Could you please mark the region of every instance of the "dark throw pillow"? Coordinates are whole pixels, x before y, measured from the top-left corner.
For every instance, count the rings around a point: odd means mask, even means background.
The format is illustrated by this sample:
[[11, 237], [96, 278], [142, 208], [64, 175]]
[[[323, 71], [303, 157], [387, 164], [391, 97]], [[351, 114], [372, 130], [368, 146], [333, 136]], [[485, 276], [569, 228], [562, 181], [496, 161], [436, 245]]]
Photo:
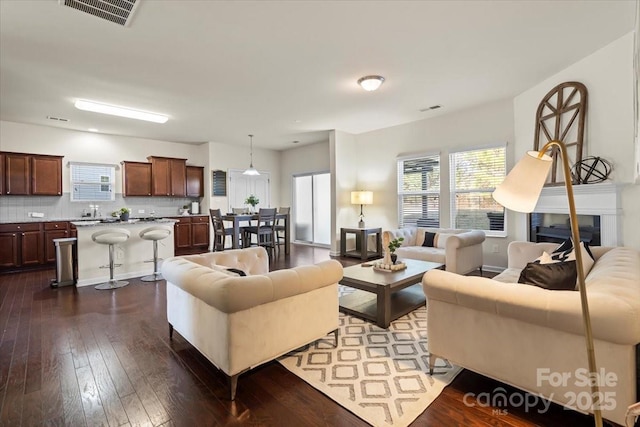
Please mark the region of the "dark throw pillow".
[[576, 261], [566, 261], [544, 264], [537, 262], [528, 263], [521, 273], [519, 278], [518, 283], [533, 285], [546, 289], [553, 290], [575, 290], [577, 277]]
[[426, 231], [425, 230], [424, 240], [422, 244], [423, 247], [434, 247], [434, 240], [437, 234]]
[[240, 276], [246, 276], [246, 273], [243, 271], [239, 269], [233, 268], [227, 268], [227, 271], [235, 273], [239, 275]]

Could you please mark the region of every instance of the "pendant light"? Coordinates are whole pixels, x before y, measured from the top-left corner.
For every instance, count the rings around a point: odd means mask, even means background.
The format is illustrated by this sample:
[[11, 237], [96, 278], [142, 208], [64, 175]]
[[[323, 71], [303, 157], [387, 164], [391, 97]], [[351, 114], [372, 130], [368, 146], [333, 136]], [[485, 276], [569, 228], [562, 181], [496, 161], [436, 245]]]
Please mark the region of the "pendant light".
[[252, 160], [253, 158], [253, 150], [252, 141], [253, 135], [249, 134], [251, 135], [247, 135], [250, 137], [250, 167], [243, 172], [244, 175], [247, 175], [256, 176], [261, 174], [254, 168]]

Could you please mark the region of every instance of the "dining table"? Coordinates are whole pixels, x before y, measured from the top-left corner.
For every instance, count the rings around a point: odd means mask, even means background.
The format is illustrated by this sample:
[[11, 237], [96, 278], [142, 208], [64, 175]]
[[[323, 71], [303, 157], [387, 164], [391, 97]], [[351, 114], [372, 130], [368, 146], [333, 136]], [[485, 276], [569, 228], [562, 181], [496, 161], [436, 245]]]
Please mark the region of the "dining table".
[[[249, 222], [258, 220], [258, 213], [250, 214], [232, 214], [228, 213], [222, 216], [222, 220], [234, 223], [233, 224], [232, 242], [232, 248], [236, 249], [240, 248], [240, 235], [242, 227], [240, 224], [246, 221], [249, 226]], [[285, 255], [290, 255], [290, 214], [278, 213], [276, 215], [276, 220], [284, 220], [285, 242]]]

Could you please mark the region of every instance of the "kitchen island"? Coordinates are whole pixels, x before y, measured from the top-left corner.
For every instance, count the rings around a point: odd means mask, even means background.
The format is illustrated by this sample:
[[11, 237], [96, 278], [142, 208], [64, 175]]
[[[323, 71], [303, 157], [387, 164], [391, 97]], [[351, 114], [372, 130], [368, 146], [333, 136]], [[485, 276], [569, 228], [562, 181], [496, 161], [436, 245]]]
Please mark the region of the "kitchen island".
[[102, 230], [106, 227], [127, 229], [131, 234], [127, 242], [115, 246], [115, 263], [122, 265], [114, 270], [114, 278], [121, 280], [148, 275], [153, 272], [153, 249], [151, 241], [141, 239], [139, 235], [140, 231], [150, 226], [166, 226], [171, 232], [170, 236], [158, 242], [158, 257], [164, 259], [174, 256], [174, 224], [177, 220], [158, 218], [151, 220], [140, 220], [134, 219], [122, 222], [88, 221], [73, 221], [72, 224], [76, 226], [77, 231], [78, 267], [78, 287], [98, 284], [109, 280], [109, 270], [108, 266], [109, 254], [108, 245], [99, 244], [94, 242], [91, 236], [96, 232]]

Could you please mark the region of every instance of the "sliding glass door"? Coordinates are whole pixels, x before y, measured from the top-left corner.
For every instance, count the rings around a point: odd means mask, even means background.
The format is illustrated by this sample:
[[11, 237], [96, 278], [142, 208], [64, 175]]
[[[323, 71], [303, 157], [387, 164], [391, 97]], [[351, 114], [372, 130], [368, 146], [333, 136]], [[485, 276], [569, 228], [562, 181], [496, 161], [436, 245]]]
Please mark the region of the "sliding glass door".
[[293, 177], [294, 205], [294, 237], [295, 241], [313, 244], [324, 245], [330, 245], [330, 219], [331, 215], [330, 206], [330, 173], [316, 173], [318, 174], [298, 175]]

